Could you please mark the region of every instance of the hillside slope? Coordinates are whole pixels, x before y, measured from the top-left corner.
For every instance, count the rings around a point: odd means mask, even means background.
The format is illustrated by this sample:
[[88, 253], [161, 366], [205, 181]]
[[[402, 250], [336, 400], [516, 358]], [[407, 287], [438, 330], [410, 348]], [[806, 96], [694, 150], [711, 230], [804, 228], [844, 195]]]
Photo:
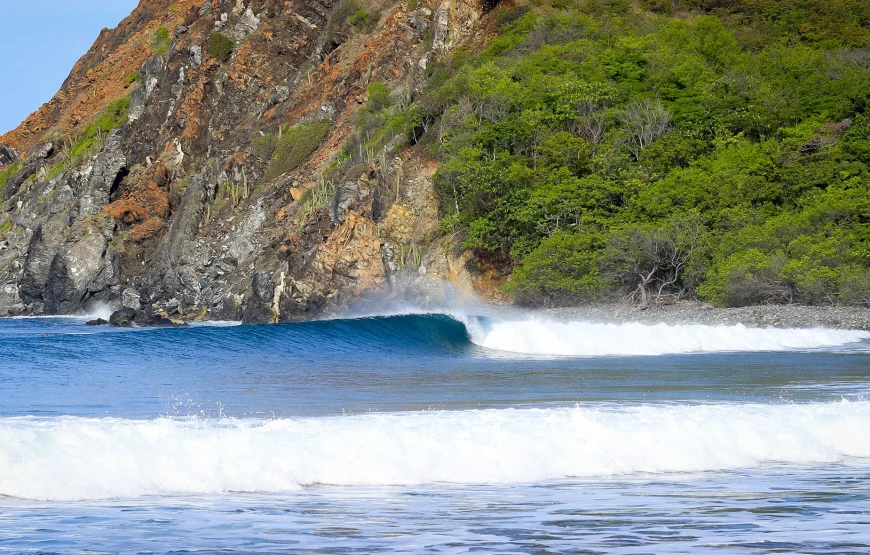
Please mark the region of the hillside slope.
[[437, 205], [431, 179], [436, 165], [410, 151], [357, 154], [339, 183], [322, 175], [351, 158], [343, 151], [372, 84], [408, 98], [424, 78], [426, 64], [482, 28], [483, 6], [471, 2], [414, 8], [390, 2], [345, 2], [336, 7], [329, 0], [291, 3], [276, 0], [204, 2], [145, 0], [116, 30], [104, 31], [90, 52], [79, 61], [57, 97], [0, 140], [9, 154], [27, 153], [0, 173], [4, 204], [0, 217], [0, 314], [55, 314], [87, 310], [102, 304], [143, 307], [180, 318], [226, 318], [265, 321], [301, 319], [369, 297], [375, 299], [404, 295], [412, 281], [419, 281], [419, 256], [436, 234]]
[[436, 304], [455, 291], [475, 290], [486, 297], [549, 305], [629, 298], [644, 305], [694, 297], [721, 305], [786, 303], [867, 305], [870, 292], [870, 8], [857, 0], [737, 0], [588, 0], [521, 3], [480, 0], [405, 1], [145, 0], [116, 30], [106, 30], [73, 70], [57, 97], [0, 140], [0, 315], [72, 313], [105, 304], [174, 319], [226, 318], [265, 322], [305, 319], [350, 306], [396, 299]]

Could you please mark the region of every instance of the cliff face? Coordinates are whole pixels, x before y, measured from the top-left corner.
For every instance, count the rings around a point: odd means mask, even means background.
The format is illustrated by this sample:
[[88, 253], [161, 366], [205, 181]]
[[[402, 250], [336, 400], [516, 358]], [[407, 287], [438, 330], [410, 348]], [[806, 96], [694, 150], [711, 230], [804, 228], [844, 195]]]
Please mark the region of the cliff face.
[[448, 241], [437, 237], [438, 208], [431, 178], [438, 166], [417, 147], [404, 148], [397, 157], [372, 151], [365, 163], [335, 184], [320, 177], [346, 155], [342, 151], [367, 100], [370, 83], [379, 82], [412, 98], [427, 66], [460, 44], [480, 44], [488, 34], [489, 18], [479, 0], [416, 6], [376, 0], [357, 2], [258, 0], [144, 0], [115, 30], [104, 30], [93, 47], [77, 64], [56, 97], [0, 141], [0, 282], [0, 315], [73, 313], [104, 305], [162, 312], [175, 319], [225, 318], [259, 322], [305, 319], [352, 304], [395, 297], [430, 303], [444, 294], [440, 279], [483, 288], [493, 280], [467, 272], [468, 255], [454, 254]]

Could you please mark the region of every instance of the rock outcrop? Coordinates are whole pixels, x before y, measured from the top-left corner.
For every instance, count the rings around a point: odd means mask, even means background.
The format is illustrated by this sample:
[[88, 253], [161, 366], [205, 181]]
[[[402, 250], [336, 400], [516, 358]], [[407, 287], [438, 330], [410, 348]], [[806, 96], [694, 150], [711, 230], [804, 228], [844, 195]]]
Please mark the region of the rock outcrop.
[[[433, 275], [461, 285], [476, 285], [467, 268], [456, 269], [437, 256], [445, 247], [437, 236], [438, 209], [431, 179], [438, 164], [413, 145], [398, 153], [374, 153], [368, 164], [335, 184], [319, 182], [351, 136], [369, 84], [375, 80], [413, 96], [427, 64], [467, 41], [479, 41], [488, 25], [483, 3], [444, 1], [410, 10], [404, 3], [362, 2], [379, 24], [366, 33], [337, 19], [346, 9], [330, 0], [291, 2], [280, 0], [146, 0], [116, 29], [103, 31], [91, 50], [79, 61], [55, 98], [0, 140], [0, 171], [10, 168], [0, 200], [0, 315], [82, 313], [106, 304], [117, 309], [110, 324], [171, 325], [183, 320], [232, 319], [263, 323], [307, 319], [363, 302], [432, 295]], [[273, 151], [260, 148], [293, 126], [316, 124], [328, 130], [311, 154], [277, 177], [269, 170]], [[105, 105], [128, 97], [125, 121], [109, 132], [92, 123]], [[215, 50], [216, 40], [232, 48], [226, 55]]]

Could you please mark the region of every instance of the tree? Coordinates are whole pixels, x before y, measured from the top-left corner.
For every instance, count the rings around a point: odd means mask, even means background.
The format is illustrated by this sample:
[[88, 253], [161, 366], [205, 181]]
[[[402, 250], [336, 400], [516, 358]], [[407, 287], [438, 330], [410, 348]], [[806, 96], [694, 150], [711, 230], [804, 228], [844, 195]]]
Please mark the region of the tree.
[[658, 304], [668, 297], [680, 298], [693, 291], [698, 278], [703, 272], [708, 245], [706, 229], [699, 214], [689, 213], [674, 218], [658, 225], [636, 225], [613, 234], [607, 247], [604, 260], [605, 274], [619, 281], [630, 291], [629, 298], [644, 307], [652, 303]]
[[632, 146], [631, 151], [637, 161], [639, 160], [640, 152], [669, 131], [672, 114], [667, 110], [659, 99], [651, 100], [646, 98], [632, 101], [628, 104], [620, 116], [623, 127], [628, 134]]

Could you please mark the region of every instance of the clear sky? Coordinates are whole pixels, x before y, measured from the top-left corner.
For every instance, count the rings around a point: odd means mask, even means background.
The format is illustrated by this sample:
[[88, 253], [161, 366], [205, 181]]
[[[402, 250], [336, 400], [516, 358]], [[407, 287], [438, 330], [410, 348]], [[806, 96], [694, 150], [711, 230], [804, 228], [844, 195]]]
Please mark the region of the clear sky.
[[76, 61], [88, 50], [104, 27], [114, 27], [136, 7], [138, 0], [0, 0], [0, 134], [17, 127], [20, 122], [52, 97], [69, 73]]

